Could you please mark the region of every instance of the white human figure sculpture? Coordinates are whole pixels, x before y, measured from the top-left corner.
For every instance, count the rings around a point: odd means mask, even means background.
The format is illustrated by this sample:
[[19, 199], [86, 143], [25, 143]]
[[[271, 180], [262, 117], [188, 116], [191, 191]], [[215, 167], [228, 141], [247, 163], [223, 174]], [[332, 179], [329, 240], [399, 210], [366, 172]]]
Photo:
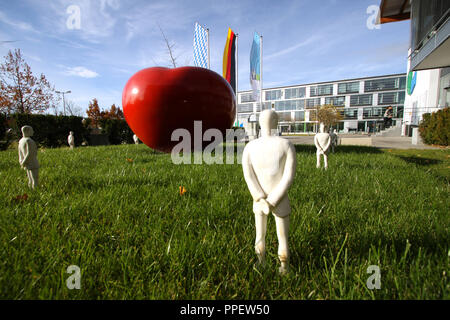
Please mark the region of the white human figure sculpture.
[[27, 171], [28, 183], [29, 187], [34, 189], [38, 184], [38, 180], [39, 164], [37, 158], [37, 146], [35, 142], [31, 138], [34, 133], [33, 128], [29, 126], [23, 126], [21, 129], [23, 136], [19, 141], [18, 149], [19, 157], [19, 162], [22, 168]]
[[70, 147], [70, 149], [73, 149], [75, 147], [74, 134], [71, 130], [70, 133], [68, 137], [68, 143]]
[[315, 145], [317, 149], [316, 155], [317, 157], [317, 163], [316, 167], [320, 169], [320, 158], [322, 154], [324, 158], [324, 168], [327, 169], [328, 167], [328, 163], [327, 154], [328, 154], [331, 143], [331, 139], [330, 134], [325, 132], [325, 125], [322, 123], [320, 123], [320, 132], [315, 135], [314, 140]]
[[335, 128], [331, 133], [330, 131], [331, 143], [331, 149], [334, 154], [335, 151], [335, 147], [336, 147], [338, 143], [338, 138], [337, 131]]
[[280, 273], [287, 272], [289, 264], [289, 248], [288, 244], [289, 218], [291, 210], [287, 192], [294, 179], [296, 168], [296, 154], [293, 145], [287, 140], [275, 135], [278, 122], [278, 114], [272, 110], [264, 110], [260, 115], [261, 137], [248, 143], [243, 151], [242, 164], [245, 179], [253, 200], [253, 211], [255, 215], [255, 225], [256, 229], [255, 250], [259, 263], [264, 264], [265, 258], [265, 239], [267, 227], [267, 216], [271, 211], [275, 218], [279, 246], [278, 255], [281, 265], [279, 269]]
[[135, 134], [133, 135], [133, 139], [135, 143], [135, 144], [139, 144], [139, 139], [137, 135]]

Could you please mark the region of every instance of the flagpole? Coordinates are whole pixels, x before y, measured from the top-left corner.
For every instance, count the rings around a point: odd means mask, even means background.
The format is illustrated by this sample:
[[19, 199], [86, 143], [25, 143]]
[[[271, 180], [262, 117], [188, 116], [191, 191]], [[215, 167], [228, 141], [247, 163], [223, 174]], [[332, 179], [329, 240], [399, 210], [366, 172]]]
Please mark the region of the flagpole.
[[236, 68], [235, 72], [236, 74], [236, 100], [238, 100], [238, 36], [240, 35], [236, 34], [235, 37], [236, 35]]
[[209, 28], [205, 29], [207, 30], [207, 34], [208, 50], [208, 69], [210, 69], [210, 49], [209, 34]]

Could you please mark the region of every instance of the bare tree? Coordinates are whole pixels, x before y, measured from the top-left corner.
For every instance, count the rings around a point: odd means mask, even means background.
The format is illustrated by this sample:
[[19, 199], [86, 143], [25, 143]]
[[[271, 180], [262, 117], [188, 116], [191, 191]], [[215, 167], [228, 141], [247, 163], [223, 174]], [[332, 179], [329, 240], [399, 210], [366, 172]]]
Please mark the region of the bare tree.
[[175, 43], [170, 43], [163, 30], [159, 24], [158, 25], [158, 26], [166, 44], [170, 59], [171, 63], [175, 69], [177, 66], [176, 60], [177, 60], [179, 56], [177, 56], [175, 57], [174, 53]]
[[75, 104], [73, 101], [69, 100], [66, 103], [66, 112], [71, 116], [77, 116], [82, 117], [84, 113], [81, 107]]

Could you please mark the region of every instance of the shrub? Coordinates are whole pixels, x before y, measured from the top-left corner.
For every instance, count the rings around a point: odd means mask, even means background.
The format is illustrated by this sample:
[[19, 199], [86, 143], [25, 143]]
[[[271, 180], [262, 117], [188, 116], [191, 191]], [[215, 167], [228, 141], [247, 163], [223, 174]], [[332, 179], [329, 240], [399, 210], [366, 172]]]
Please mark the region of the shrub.
[[98, 122], [102, 129], [102, 133], [108, 135], [109, 142], [112, 144], [120, 144], [124, 142], [127, 143], [134, 143], [133, 138], [134, 133], [129, 127], [126, 121], [122, 119], [102, 119]]
[[424, 143], [429, 144], [433, 144], [445, 146], [448, 146], [450, 141], [450, 107], [446, 107], [433, 113], [427, 113], [423, 115], [423, 118], [419, 126], [419, 132], [422, 139]]

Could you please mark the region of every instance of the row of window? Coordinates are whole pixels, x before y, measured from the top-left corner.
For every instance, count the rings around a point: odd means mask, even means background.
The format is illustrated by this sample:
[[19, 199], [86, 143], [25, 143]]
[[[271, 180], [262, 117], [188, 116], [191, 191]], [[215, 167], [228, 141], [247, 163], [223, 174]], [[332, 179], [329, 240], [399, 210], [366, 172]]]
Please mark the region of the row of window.
[[[293, 112], [279, 112], [279, 122], [305, 121], [305, 111], [295, 111]], [[363, 119], [379, 119], [383, 118], [386, 108], [387, 107], [373, 107], [369, 108], [363, 108], [362, 115]], [[358, 119], [358, 108], [352, 108], [350, 109], [345, 109], [340, 111], [343, 120], [354, 120]], [[393, 118], [403, 118], [403, 114], [404, 106], [398, 106], [393, 108]], [[249, 114], [245, 115], [239, 115], [238, 118], [241, 122], [244, 118], [248, 120]], [[314, 115], [310, 115], [310, 119], [314, 118]], [[257, 119], [260, 117], [257, 115]]]
[[[278, 111], [303, 110], [305, 108], [314, 108], [321, 105], [321, 101], [320, 98], [311, 98], [309, 99], [283, 100], [274, 102], [275, 110]], [[400, 91], [396, 92], [378, 93], [378, 105], [403, 104], [405, 99], [405, 91]], [[373, 94], [365, 94], [361, 95], [350, 95], [350, 107], [361, 106], [369, 106], [373, 105]], [[331, 104], [335, 106], [341, 107], [345, 106], [345, 96], [339, 96], [335, 97], [325, 97], [325, 104]], [[238, 104], [238, 113], [249, 112], [253, 112], [253, 103]], [[263, 102], [263, 110], [271, 108], [271, 102]], [[262, 111], [257, 102], [257, 104], [257, 112]]]
[[[372, 92], [394, 90], [404, 90], [406, 86], [406, 77], [401, 77], [369, 80], [364, 81], [364, 92]], [[359, 93], [360, 87], [360, 81], [353, 81], [355, 82], [338, 83], [338, 90], [337, 94], [344, 94]], [[333, 95], [333, 84], [323, 84], [325, 85], [310, 86], [310, 96], [313, 97], [329, 95]], [[298, 88], [292, 88], [284, 89], [284, 99], [304, 98], [306, 95], [306, 87], [300, 87]], [[282, 96], [282, 89], [277, 89], [275, 90], [269, 90], [264, 92], [266, 101], [280, 100]], [[255, 102], [251, 93], [241, 94], [241, 103], [250, 102]]]

